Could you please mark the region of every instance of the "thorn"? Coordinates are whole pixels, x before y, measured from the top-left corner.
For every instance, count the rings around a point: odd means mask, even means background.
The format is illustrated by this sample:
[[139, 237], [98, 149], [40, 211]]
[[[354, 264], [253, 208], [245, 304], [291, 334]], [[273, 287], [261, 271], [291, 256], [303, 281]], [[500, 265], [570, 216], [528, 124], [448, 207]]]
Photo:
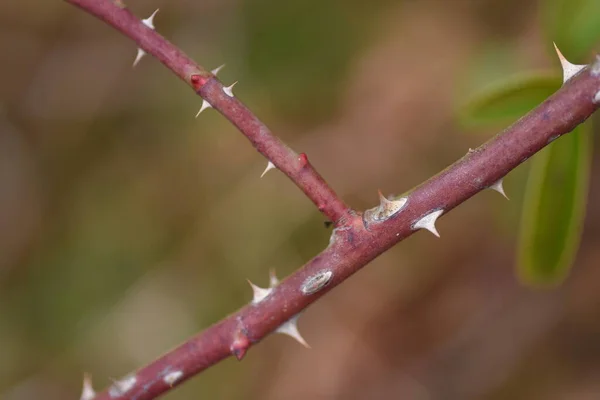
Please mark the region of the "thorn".
[[596, 55], [596, 60], [592, 65], [590, 69], [590, 74], [595, 77], [599, 76], [600, 74], [600, 56], [598, 55]]
[[269, 272], [270, 280], [270, 288], [273, 288], [279, 284], [279, 280], [276, 275], [275, 271], [272, 267]]
[[429, 231], [439, 238], [440, 236], [435, 226], [436, 221], [443, 212], [443, 210], [437, 210], [428, 214], [423, 217], [413, 225], [413, 229], [425, 229]]
[[153, 21], [155, 17], [159, 10], [158, 8], [147, 18], [142, 20], [142, 23], [151, 29], [155, 29]]
[[132, 68], [135, 68], [136, 66], [146, 53], [145, 51], [140, 48], [138, 48], [136, 57], [132, 65]]
[[249, 279], [248, 282], [250, 285], [253, 291], [253, 295], [252, 304], [256, 304], [261, 302], [263, 300], [272, 292], [272, 288], [262, 288], [258, 286], [253, 284]]
[[227, 87], [223, 87], [223, 92], [230, 97], [234, 97], [233, 91], [232, 91], [234, 86], [238, 83], [237, 81]]
[[563, 84], [575, 75], [580, 71], [588, 65], [578, 65], [570, 63], [563, 55], [555, 43], [553, 43], [556, 52], [562, 67], [563, 71]]
[[173, 371], [169, 373], [164, 376], [163, 381], [171, 387], [180, 379], [183, 377], [183, 371], [179, 370], [175, 371]]
[[[142, 19], [142, 23], [151, 29], [155, 29], [153, 22], [155, 16], [159, 10], [160, 9], [156, 9], [152, 15], [146, 19]], [[132, 66], [133, 67], [135, 67], [143, 57], [146, 53], [145, 51], [140, 48], [138, 48], [137, 54]]]
[[200, 109], [196, 115], [195, 117], [197, 118], [204, 110], [208, 108], [212, 108], [212, 105], [206, 100], [204, 98]]
[[80, 399], [81, 400], [92, 400], [96, 395], [96, 394], [92, 386], [91, 377], [89, 374], [85, 373], [84, 375], [83, 382], [83, 386], [82, 393]]
[[121, 396], [130, 390], [136, 385], [137, 379], [135, 375], [129, 375], [118, 381], [113, 379], [113, 385], [109, 389], [109, 395], [112, 397], [117, 397]]
[[363, 220], [365, 224], [373, 222], [379, 222], [384, 221], [388, 219], [400, 211], [404, 208], [408, 201], [408, 197], [403, 197], [393, 200], [389, 200], [379, 191], [378, 191], [380, 202], [380, 204], [376, 207], [366, 210], [363, 215]]
[[402, 209], [407, 202], [407, 198], [403, 197], [397, 200], [389, 200], [384, 196], [380, 190], [378, 192], [380, 203], [378, 211], [378, 219], [386, 219], [390, 217]]
[[225, 64], [223, 64], [218, 67], [212, 70], [211, 71], [212, 74], [216, 76], [220, 71], [221, 70], [225, 67]]
[[269, 272], [270, 279], [269, 280], [269, 288], [262, 288], [258, 286], [253, 284], [250, 280], [247, 280], [251, 287], [253, 291], [253, 297], [252, 304], [256, 304], [260, 302], [270, 294], [273, 290], [273, 288], [279, 284], [279, 280], [275, 274], [275, 270], [271, 269]]
[[489, 188], [498, 192], [502, 195], [508, 200], [510, 200], [509, 199], [506, 194], [503, 187], [503, 178], [502, 178], [490, 186], [489, 187]]
[[296, 315], [286, 322], [279, 326], [275, 332], [287, 335], [291, 337], [307, 348], [311, 348], [301, 335], [298, 329], [297, 322], [300, 315]]
[[272, 169], [274, 169], [277, 167], [270, 161], [269, 160], [267, 166], [263, 172], [260, 177], [261, 178], [269, 171]]
[[[142, 23], [149, 28], [153, 30], [155, 29], [153, 21], [155, 16], [159, 10], [160, 9], [156, 9], [148, 18], [144, 19], [142, 19]], [[138, 48], [136, 57], [132, 65], [132, 68], [135, 68], [136, 66], [146, 53], [143, 49], [139, 48]]]

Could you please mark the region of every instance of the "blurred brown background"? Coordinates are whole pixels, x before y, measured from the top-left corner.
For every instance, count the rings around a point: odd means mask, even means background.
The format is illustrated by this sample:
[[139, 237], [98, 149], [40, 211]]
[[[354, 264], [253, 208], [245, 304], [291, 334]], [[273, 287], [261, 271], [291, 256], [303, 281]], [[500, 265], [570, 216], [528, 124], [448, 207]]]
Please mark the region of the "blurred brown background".
[[[259, 180], [266, 163], [237, 131], [212, 109], [193, 119], [202, 101], [150, 56], [131, 69], [137, 47], [100, 21], [61, 1], [22, 0], [0, 3], [0, 373], [0, 399], [79, 399], [83, 371], [92, 373], [97, 390], [152, 359], [251, 300], [246, 278], [266, 287], [270, 267], [285, 277], [326, 246], [330, 234], [320, 214], [283, 175], [274, 170]], [[516, 282], [514, 260], [525, 166], [509, 175], [505, 183], [511, 202], [488, 190], [452, 212], [438, 224], [442, 239], [422, 231], [391, 250], [305, 312], [299, 326], [313, 349], [308, 351], [287, 337], [273, 335], [251, 350], [243, 362], [227, 360], [163, 397], [167, 399], [600, 399], [600, 165], [596, 156], [582, 246], [570, 278], [556, 290], [531, 290]], [[143, 19], [159, 7], [156, 29], [209, 69], [227, 63], [220, 76], [225, 83], [240, 80], [235, 92], [287, 143], [306, 154], [347, 203], [360, 210], [377, 204], [377, 190], [398, 194], [416, 185], [488, 138], [493, 132], [465, 132], [456, 125], [456, 111], [480, 85], [519, 71], [560, 68], [549, 52], [552, 43], [541, 34], [539, 2], [482, 0], [360, 1], [356, 0], [128, 1], [128, 6]]]

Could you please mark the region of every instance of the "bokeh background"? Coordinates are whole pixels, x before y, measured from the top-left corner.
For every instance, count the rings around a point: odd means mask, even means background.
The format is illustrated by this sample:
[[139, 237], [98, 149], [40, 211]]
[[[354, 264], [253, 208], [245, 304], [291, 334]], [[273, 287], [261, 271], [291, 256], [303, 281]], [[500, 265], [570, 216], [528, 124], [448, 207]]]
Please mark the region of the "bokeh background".
[[[271, 267], [284, 278], [327, 245], [330, 233], [312, 204], [277, 170], [258, 179], [267, 163], [226, 120], [211, 109], [194, 119], [202, 101], [156, 61], [147, 56], [132, 70], [136, 46], [104, 24], [62, 1], [20, 0], [0, 3], [0, 399], [79, 399], [83, 372], [91, 373], [97, 390], [149, 361], [248, 302], [252, 295], [246, 279], [266, 287]], [[307, 350], [287, 337], [275, 334], [252, 349], [242, 363], [228, 359], [166, 395], [164, 399], [598, 399], [600, 395], [600, 162], [597, 144], [581, 250], [568, 280], [553, 290], [532, 289], [520, 284], [513, 268], [527, 164], [510, 174], [505, 181], [509, 202], [493, 191], [482, 192], [439, 222], [441, 240], [421, 231], [380, 257], [305, 312], [299, 326], [313, 349]], [[551, 40], [542, 34], [542, 1], [490, 0], [314, 0], [292, 1], [266, 0], [147, 1], [131, 0], [126, 3], [143, 19], [160, 7], [155, 23], [156, 29], [209, 69], [227, 63], [220, 76], [225, 83], [240, 80], [235, 92], [290, 146], [305, 153], [349, 205], [362, 210], [377, 205], [377, 190], [398, 194], [420, 183], [490, 137], [493, 130], [464, 131], [456, 120], [457, 110], [480, 87], [519, 71], [544, 70], [560, 73], [557, 59], [550, 54]]]

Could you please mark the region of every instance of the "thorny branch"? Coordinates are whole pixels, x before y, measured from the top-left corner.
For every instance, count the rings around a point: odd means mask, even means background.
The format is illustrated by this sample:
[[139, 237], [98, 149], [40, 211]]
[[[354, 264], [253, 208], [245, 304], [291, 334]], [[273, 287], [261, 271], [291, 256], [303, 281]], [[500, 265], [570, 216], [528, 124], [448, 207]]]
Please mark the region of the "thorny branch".
[[350, 210], [311, 165], [305, 154], [298, 155], [271, 133], [269, 129], [238, 100], [233, 96], [232, 87], [224, 87], [213, 72], [209, 72], [196, 63], [178, 48], [167, 40], [153, 29], [152, 17], [142, 21], [130, 12], [120, 0], [65, 0], [104, 21], [135, 41], [142, 51], [154, 56], [195, 91], [204, 99], [201, 110], [210, 107], [215, 108], [237, 127], [250, 141], [254, 147], [276, 167], [289, 177], [330, 221], [337, 225], [349, 216]]
[[300, 312], [383, 252], [421, 228], [438, 235], [434, 221], [485, 188], [491, 188], [502, 192], [502, 179], [506, 174], [540, 150], [584, 121], [598, 108], [600, 101], [600, 60], [576, 72], [555, 94], [510, 127], [478, 148], [469, 152], [454, 164], [398, 199], [389, 200], [380, 195], [381, 205], [364, 212], [353, 211], [344, 204], [310, 164], [304, 154], [297, 155], [274, 136], [231, 92], [231, 87], [224, 87], [211, 72], [205, 70], [152, 29], [152, 20], [139, 21], [119, 0], [66, 0], [101, 19], [137, 43], [142, 50], [154, 56], [195, 90], [204, 100], [203, 108], [213, 107], [226, 117], [250, 140], [254, 147], [296, 184], [335, 225], [328, 247], [281, 283], [272, 275], [270, 289], [254, 287], [254, 299], [250, 304], [191, 338], [183, 344], [142, 368], [117, 381], [105, 391], [97, 394], [93, 392], [89, 379], [85, 379], [82, 400], [134, 399], [139, 400], [153, 399], [232, 354], [240, 360], [250, 347], [274, 331], [290, 334], [303, 343], [295, 322]]

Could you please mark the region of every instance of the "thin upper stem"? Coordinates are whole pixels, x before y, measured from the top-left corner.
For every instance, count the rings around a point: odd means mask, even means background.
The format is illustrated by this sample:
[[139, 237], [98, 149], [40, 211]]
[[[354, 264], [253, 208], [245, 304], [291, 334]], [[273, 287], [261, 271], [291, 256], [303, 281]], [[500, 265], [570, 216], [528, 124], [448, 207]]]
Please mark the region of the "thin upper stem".
[[67, 2], [77, 6], [110, 25], [131, 39], [145, 52], [154, 56], [176, 75], [190, 86], [194, 91], [235, 125], [250, 141], [257, 151], [291, 179], [328, 219], [336, 225], [344, 225], [353, 212], [333, 190], [312, 165], [304, 153], [298, 154], [275, 137], [267, 127], [234, 96], [229, 95], [220, 81], [214, 75], [192, 60], [181, 50], [145, 24], [128, 10], [121, 1], [111, 0], [66, 0]]

